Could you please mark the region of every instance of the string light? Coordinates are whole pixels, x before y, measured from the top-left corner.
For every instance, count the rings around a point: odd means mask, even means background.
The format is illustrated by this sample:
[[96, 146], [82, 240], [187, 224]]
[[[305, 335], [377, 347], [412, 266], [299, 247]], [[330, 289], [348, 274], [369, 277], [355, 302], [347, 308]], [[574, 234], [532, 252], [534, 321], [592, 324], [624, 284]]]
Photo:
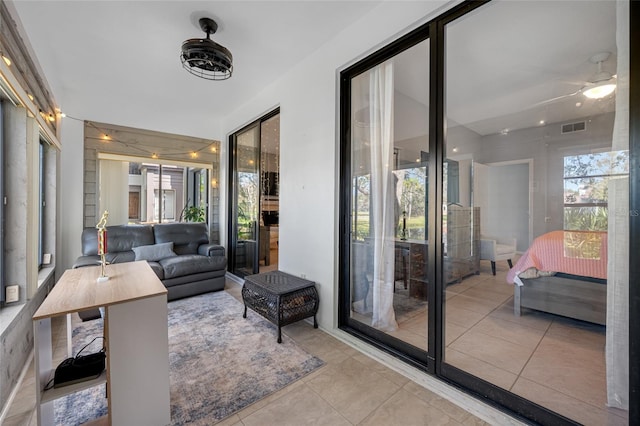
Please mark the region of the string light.
[[3, 53], [1, 55], [3, 59], [7, 66], [11, 66], [12, 65], [12, 61]]
[[[60, 113], [60, 115], [72, 120], [80, 121], [96, 130], [101, 135], [97, 138], [88, 134], [86, 138], [120, 144], [132, 151], [136, 151], [149, 158], [158, 159], [159, 157], [158, 153], [149, 148], [157, 149], [157, 146], [149, 146], [146, 148], [134, 139], [130, 141], [124, 140], [117, 137], [117, 130], [114, 135], [109, 133], [106, 129], [101, 128], [92, 122]], [[163, 148], [162, 157], [168, 160], [176, 159], [178, 160], [187, 156], [194, 159], [200, 157], [200, 153], [208, 151], [214, 152], [218, 152], [217, 142], [207, 141], [207, 144], [198, 149], [185, 152], [183, 151], [176, 151], [172, 152], [171, 148]]]

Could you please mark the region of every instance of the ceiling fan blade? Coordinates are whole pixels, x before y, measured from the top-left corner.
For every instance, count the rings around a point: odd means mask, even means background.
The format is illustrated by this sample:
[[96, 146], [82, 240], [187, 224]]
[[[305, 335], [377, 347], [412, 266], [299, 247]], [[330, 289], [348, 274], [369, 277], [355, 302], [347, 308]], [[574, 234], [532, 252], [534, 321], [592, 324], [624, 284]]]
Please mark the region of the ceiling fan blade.
[[570, 94], [563, 95], [545, 100], [534, 104], [531, 107], [533, 108], [550, 104], [560, 101], [560, 100], [568, 98], [576, 95], [581, 93], [582, 92], [582, 88]]

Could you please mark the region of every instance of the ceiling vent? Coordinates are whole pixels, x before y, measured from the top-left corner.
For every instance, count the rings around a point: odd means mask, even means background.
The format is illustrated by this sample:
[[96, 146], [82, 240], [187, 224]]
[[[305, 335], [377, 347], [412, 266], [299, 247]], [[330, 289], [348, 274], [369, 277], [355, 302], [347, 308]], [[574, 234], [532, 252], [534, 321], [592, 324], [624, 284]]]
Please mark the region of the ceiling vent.
[[586, 123], [585, 121], [581, 121], [579, 122], [569, 123], [561, 125], [561, 134], [566, 134], [576, 132], [585, 131], [586, 129]]

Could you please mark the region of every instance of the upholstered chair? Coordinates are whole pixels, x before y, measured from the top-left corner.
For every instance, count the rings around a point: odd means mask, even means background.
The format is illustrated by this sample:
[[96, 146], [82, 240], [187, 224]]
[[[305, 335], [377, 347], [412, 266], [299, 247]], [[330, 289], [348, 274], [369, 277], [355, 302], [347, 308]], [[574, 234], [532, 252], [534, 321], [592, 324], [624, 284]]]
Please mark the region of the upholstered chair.
[[515, 238], [502, 239], [488, 236], [481, 236], [480, 259], [483, 260], [491, 260], [492, 275], [496, 275], [496, 261], [507, 260], [510, 269], [513, 267], [512, 260], [515, 257], [517, 242]]

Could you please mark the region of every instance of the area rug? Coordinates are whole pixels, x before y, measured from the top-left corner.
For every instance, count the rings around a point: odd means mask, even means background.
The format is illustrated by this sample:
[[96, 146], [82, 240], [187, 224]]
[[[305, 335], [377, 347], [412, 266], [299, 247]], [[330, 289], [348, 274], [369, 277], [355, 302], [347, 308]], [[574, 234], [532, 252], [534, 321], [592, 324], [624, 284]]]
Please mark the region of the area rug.
[[[322, 360], [308, 353], [294, 343], [290, 338], [284, 337], [281, 344], [276, 343], [278, 328], [249, 309], [246, 319], [242, 318], [244, 306], [228, 293], [220, 291], [171, 302], [168, 305], [171, 419], [172, 425], [210, 425], [227, 417], [310, 373], [324, 364]], [[55, 401], [56, 425], [78, 425], [107, 414], [104, 384]], [[102, 335], [102, 320], [96, 320], [78, 324], [73, 330], [74, 353], [95, 336]]]

